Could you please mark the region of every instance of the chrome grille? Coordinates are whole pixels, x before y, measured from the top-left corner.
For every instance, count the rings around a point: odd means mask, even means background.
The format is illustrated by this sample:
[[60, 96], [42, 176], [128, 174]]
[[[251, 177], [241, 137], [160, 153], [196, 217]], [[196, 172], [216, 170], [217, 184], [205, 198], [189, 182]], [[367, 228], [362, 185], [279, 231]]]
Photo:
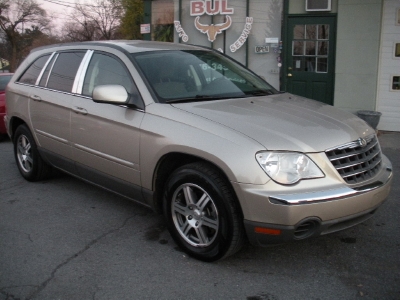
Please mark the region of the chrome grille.
[[349, 184], [356, 184], [367, 180], [375, 176], [381, 167], [381, 153], [377, 137], [374, 134], [364, 139], [361, 138], [355, 141], [326, 151], [327, 156], [333, 165], [345, 181]]

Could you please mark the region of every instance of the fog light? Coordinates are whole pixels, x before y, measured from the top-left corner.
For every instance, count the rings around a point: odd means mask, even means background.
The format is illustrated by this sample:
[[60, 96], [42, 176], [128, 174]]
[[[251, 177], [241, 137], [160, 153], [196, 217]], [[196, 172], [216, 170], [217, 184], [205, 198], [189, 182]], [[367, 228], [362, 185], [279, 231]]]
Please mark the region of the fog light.
[[255, 227], [255, 232], [257, 233], [271, 235], [279, 235], [281, 234], [281, 230], [277, 229], [266, 228], [260, 227]]

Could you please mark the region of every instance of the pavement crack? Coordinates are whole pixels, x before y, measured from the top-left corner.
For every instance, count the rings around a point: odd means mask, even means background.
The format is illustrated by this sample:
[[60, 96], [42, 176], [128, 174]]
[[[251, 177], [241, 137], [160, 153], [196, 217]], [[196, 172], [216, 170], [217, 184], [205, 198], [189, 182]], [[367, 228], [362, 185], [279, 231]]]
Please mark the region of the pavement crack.
[[27, 300], [35, 298], [41, 291], [45, 289], [48, 284], [54, 279], [56, 272], [68, 264], [73, 260], [83, 254], [102, 239], [111, 234], [120, 230], [125, 227], [128, 222], [138, 214], [134, 214], [126, 219], [119, 227], [110, 230], [102, 234], [90, 242], [82, 249], [68, 258], [63, 262], [56, 266], [54, 270], [51, 273], [49, 278], [45, 280], [42, 284], [41, 283], [35, 291], [34, 291], [26, 298]]

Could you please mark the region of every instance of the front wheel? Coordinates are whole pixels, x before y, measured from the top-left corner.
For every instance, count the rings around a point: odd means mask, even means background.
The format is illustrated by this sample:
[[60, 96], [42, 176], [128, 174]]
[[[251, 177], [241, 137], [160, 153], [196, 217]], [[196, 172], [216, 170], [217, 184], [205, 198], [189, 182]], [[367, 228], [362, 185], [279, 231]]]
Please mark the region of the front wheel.
[[164, 212], [171, 235], [179, 246], [191, 256], [204, 261], [214, 261], [232, 255], [240, 249], [243, 243], [244, 237], [243, 220], [238, 203], [228, 183], [215, 168], [205, 163], [194, 163], [179, 168], [171, 175], [166, 184], [164, 204]]
[[21, 174], [26, 180], [31, 181], [38, 181], [46, 178], [50, 174], [51, 167], [42, 160], [39, 153], [34, 139], [30, 131], [26, 125], [21, 125], [15, 130], [14, 145], [14, 153], [16, 162], [19, 170]]

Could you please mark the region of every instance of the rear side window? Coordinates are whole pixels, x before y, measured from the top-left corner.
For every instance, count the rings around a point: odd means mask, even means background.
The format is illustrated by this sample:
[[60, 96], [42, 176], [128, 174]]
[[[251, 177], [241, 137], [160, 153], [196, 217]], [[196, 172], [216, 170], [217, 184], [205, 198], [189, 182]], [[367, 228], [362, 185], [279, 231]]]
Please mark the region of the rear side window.
[[73, 84], [77, 71], [82, 60], [86, 52], [64, 52], [59, 54], [55, 62], [53, 67], [48, 81], [47, 88], [58, 90], [60, 91], [71, 92]]
[[34, 85], [42, 69], [49, 58], [50, 54], [38, 58], [24, 73], [20, 78], [18, 81], [22, 83]]

